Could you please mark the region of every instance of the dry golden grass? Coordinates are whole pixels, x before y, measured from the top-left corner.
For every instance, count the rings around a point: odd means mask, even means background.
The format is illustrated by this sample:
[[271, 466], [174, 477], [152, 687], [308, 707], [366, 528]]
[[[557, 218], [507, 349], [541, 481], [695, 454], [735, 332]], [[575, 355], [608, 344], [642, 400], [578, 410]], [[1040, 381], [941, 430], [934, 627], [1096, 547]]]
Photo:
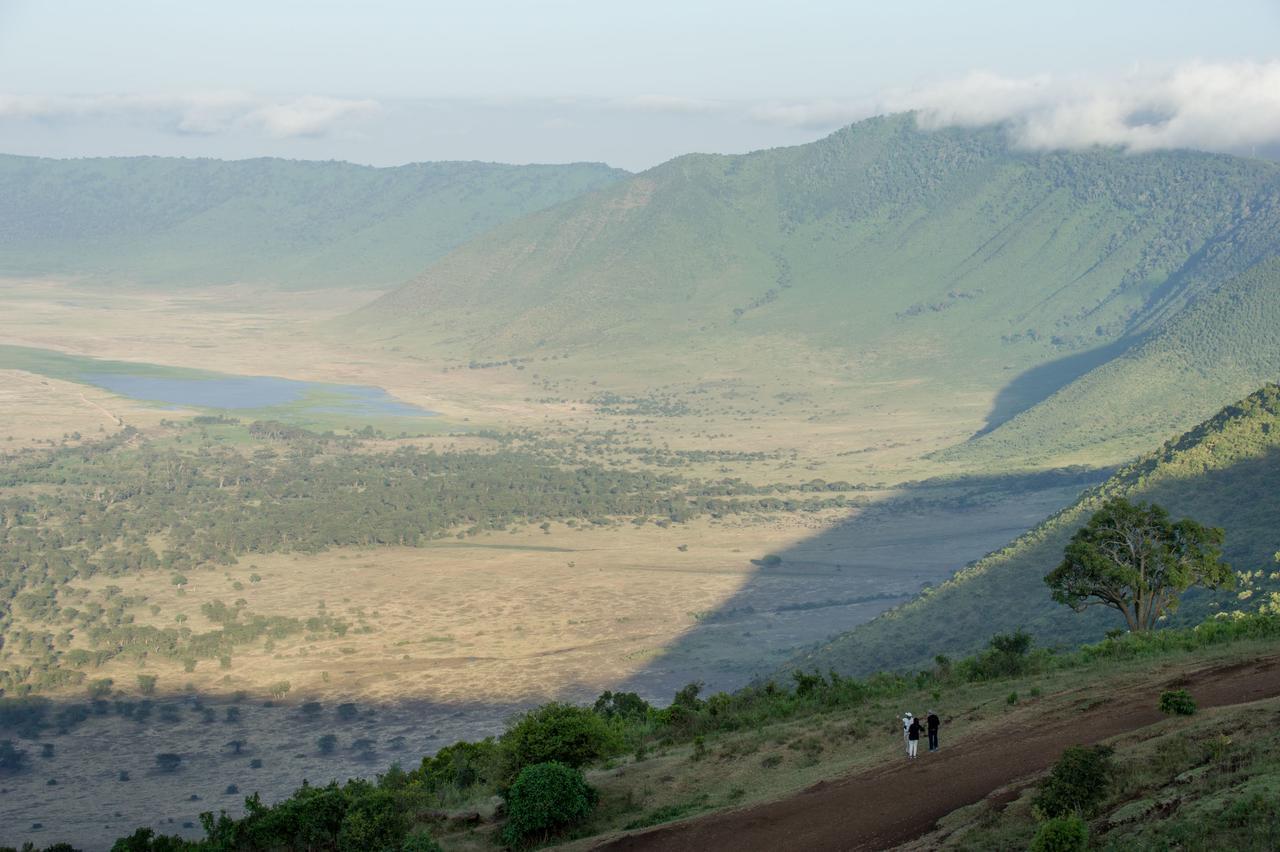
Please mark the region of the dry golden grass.
[[[172, 662], [150, 661], [145, 671], [159, 675], [161, 687], [189, 683], [210, 695], [242, 689], [258, 692], [283, 679], [292, 684], [291, 698], [355, 696], [370, 700], [421, 699], [437, 702], [528, 702], [566, 696], [591, 697], [638, 672], [697, 624], [693, 613], [714, 610], [742, 589], [757, 571], [750, 558], [787, 547], [812, 531], [804, 526], [775, 523], [732, 528], [703, 521], [676, 528], [630, 526], [575, 531], [558, 525], [550, 536], [535, 530], [519, 534], [491, 534], [478, 540], [420, 548], [345, 549], [317, 555], [283, 554], [245, 558], [238, 567], [187, 572], [188, 585], [180, 592], [167, 571], [93, 580], [87, 587], [99, 592], [108, 584], [148, 599], [132, 611], [137, 623], [171, 627], [180, 613], [195, 631], [215, 628], [200, 612], [202, 602], [246, 600], [249, 612], [303, 617], [323, 611], [350, 621], [354, 629], [345, 636], [309, 642], [300, 636], [237, 650], [228, 671], [214, 661], [201, 661], [193, 673]], [[138, 669], [124, 662], [110, 664], [90, 674], [131, 684]]]
[[118, 431], [125, 422], [144, 427], [156, 424], [163, 418], [175, 416], [174, 412], [148, 408], [93, 387], [34, 375], [23, 371], [0, 369], [0, 454], [60, 440], [65, 436], [79, 434], [82, 440], [96, 440]]

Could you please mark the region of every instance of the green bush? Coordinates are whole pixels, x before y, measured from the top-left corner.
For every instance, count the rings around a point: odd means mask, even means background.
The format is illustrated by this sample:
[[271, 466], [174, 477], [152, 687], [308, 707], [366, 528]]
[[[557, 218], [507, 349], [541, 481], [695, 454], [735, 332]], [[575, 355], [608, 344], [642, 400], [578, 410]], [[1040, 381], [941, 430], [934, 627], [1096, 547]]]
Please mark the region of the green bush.
[[400, 852], [442, 852], [442, 849], [430, 834], [422, 830], [417, 830], [407, 836], [400, 848]]
[[1088, 840], [1088, 829], [1084, 820], [1076, 813], [1050, 819], [1041, 824], [1030, 846], [1030, 852], [1081, 852], [1086, 849]]
[[1033, 807], [1046, 818], [1060, 817], [1075, 812], [1088, 814], [1105, 798], [1111, 783], [1114, 768], [1111, 760], [1113, 749], [1107, 746], [1073, 746], [1066, 749], [1033, 799]]
[[1197, 705], [1189, 692], [1184, 689], [1163, 692], [1159, 699], [1159, 710], [1166, 715], [1178, 715], [1187, 716], [1194, 715], [1197, 710]]
[[11, 739], [0, 741], [0, 772], [15, 773], [23, 770], [26, 760], [26, 751], [17, 747]]
[[500, 739], [506, 757], [507, 777], [515, 777], [526, 767], [538, 763], [557, 762], [573, 768], [579, 768], [608, 754], [618, 746], [618, 738], [605, 720], [589, 709], [561, 703], [550, 703], [527, 713]]
[[597, 796], [578, 769], [558, 762], [543, 762], [524, 767], [506, 795], [508, 819], [502, 834], [504, 842], [513, 847], [547, 839], [552, 834], [581, 823], [588, 817], [595, 805]]

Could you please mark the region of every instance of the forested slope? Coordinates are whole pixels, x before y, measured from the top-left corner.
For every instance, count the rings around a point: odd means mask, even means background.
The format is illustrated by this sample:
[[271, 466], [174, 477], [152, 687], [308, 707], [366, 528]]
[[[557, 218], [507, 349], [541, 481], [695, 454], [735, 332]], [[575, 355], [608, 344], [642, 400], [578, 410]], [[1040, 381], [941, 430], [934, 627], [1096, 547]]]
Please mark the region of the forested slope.
[[65, 274], [153, 284], [216, 284], [245, 282], [302, 288], [324, 286], [385, 287], [400, 283], [443, 254], [492, 227], [610, 183], [626, 173], [598, 164], [516, 166], [470, 162], [418, 163], [395, 168], [374, 168], [345, 163], [260, 159], [236, 161], [150, 157], [61, 160], [0, 155], [0, 275]]
[[[548, 350], [608, 358], [619, 375], [646, 382], [660, 361], [788, 370], [799, 383], [814, 363], [843, 362], [856, 382], [900, 381], [926, 395], [973, 391], [997, 398], [984, 427], [999, 455], [1049, 461], [1070, 453], [1082, 440], [1079, 430], [1048, 434], [1035, 423], [1057, 423], [1082, 394], [1125, 412], [1105, 434], [1082, 439], [1104, 444], [1090, 461], [1119, 462], [1277, 375], [1280, 343], [1270, 328], [1237, 329], [1243, 317], [1273, 315], [1280, 297], [1270, 259], [1280, 254], [1280, 167], [1271, 162], [1186, 151], [1130, 155], [1114, 150], [1030, 152], [1010, 148], [999, 128], [920, 131], [910, 114], [863, 121], [812, 144], [735, 156], [690, 155], [487, 233], [428, 268], [421, 276], [356, 313], [342, 328], [399, 347], [426, 349], [483, 360]], [[1162, 383], [1177, 386], [1177, 394], [1140, 393], [1131, 376], [1170, 358]], [[998, 438], [993, 433], [1004, 421], [1042, 402], [1042, 412]], [[1248, 357], [1227, 363], [1220, 358], [1223, 346], [1249, 349]], [[1088, 384], [1056, 400], [1053, 394], [1092, 371]], [[966, 460], [982, 467], [992, 454], [979, 450]], [[1134, 365], [1100, 369], [1119, 357]]]
[[[1225, 558], [1238, 571], [1263, 572], [1256, 595], [1278, 585], [1265, 576], [1274, 571], [1273, 555], [1280, 551], [1280, 402], [1280, 385], [1271, 384], [1133, 463], [1065, 509], [1007, 546], [957, 573], [952, 580], [910, 602], [797, 657], [796, 666], [864, 673], [880, 669], [909, 668], [929, 662], [937, 654], [962, 654], [982, 646], [992, 634], [1021, 627], [1033, 632], [1041, 643], [1070, 642], [1099, 637], [1106, 629], [1124, 626], [1118, 616], [1097, 608], [1081, 615], [1053, 602], [1042, 577], [1058, 564], [1068, 539], [1107, 498], [1159, 502], [1175, 515], [1226, 528]], [[1175, 621], [1199, 620], [1222, 604], [1232, 607], [1247, 586], [1234, 592], [1189, 594]]]

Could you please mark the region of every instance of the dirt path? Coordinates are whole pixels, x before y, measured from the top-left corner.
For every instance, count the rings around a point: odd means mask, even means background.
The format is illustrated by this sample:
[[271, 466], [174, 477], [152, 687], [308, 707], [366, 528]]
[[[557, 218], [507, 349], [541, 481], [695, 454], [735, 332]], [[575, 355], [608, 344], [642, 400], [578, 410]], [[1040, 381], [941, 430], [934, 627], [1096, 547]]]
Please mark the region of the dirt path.
[[1019, 778], [1047, 769], [1066, 746], [1092, 743], [1160, 721], [1156, 698], [1164, 688], [1187, 688], [1202, 708], [1238, 704], [1280, 695], [1280, 657], [1268, 657], [1245, 664], [1205, 669], [1170, 680], [1149, 682], [1113, 692], [1102, 702], [1091, 705], [1086, 697], [1033, 727], [1014, 724], [997, 735], [981, 735], [944, 748], [935, 755], [923, 754], [916, 762], [896, 762], [827, 782], [821, 782], [789, 798], [704, 817], [606, 841], [594, 849], [675, 852], [813, 850], [885, 850], [927, 833], [943, 815], [981, 800], [995, 790]]

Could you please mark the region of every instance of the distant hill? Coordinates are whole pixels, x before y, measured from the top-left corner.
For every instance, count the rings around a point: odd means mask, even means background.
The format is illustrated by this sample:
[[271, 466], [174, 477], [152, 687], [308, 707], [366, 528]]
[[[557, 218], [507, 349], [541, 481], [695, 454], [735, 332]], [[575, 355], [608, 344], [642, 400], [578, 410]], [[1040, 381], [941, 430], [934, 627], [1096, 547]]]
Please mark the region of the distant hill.
[[59, 160], [0, 155], [0, 275], [66, 274], [163, 285], [216, 284], [246, 282], [298, 288], [337, 286], [388, 287], [402, 282], [455, 247], [497, 225], [614, 182], [627, 173], [599, 164], [517, 166], [470, 162], [422, 163], [393, 168], [373, 168], [346, 163], [260, 159], [237, 161], [148, 157]]
[[[1280, 294], [1280, 165], [1189, 150], [1132, 155], [1109, 149], [1051, 153], [1012, 150], [998, 128], [920, 131], [910, 114], [863, 121], [812, 144], [735, 156], [689, 155], [488, 232], [429, 267], [422, 275], [353, 315], [344, 328], [402, 348], [439, 349], [483, 360], [545, 352], [607, 353], [616, 369], [642, 382], [688, 372], [689, 364], [768, 364], [800, 377], [815, 361], [843, 363], [848, 374], [867, 383], [901, 381], [921, 394], [992, 393], [996, 401], [977, 429], [984, 437], [947, 458], [973, 466], [1125, 460], [1170, 431], [1186, 428], [1280, 373], [1280, 343], [1272, 323]], [[1106, 427], [1095, 432], [1087, 421], [1105, 400]], [[652, 366], [663, 359], [676, 366], [662, 375]], [[1148, 376], [1159, 374], [1158, 390], [1143, 388]]]
[[[1270, 384], [1157, 450], [1141, 457], [1076, 502], [1005, 547], [957, 573], [952, 580], [796, 658], [795, 666], [858, 672], [919, 667], [939, 653], [963, 654], [982, 646], [993, 634], [1022, 627], [1034, 633], [1042, 644], [1099, 638], [1105, 630], [1124, 625], [1113, 611], [1096, 608], [1081, 615], [1053, 602], [1042, 578], [1059, 563], [1067, 540], [1107, 498], [1117, 497], [1163, 504], [1176, 517], [1188, 516], [1226, 529], [1225, 558], [1238, 571], [1277, 570], [1272, 558], [1280, 546], [1280, 385]], [[1235, 594], [1189, 593], [1176, 619], [1194, 623], [1210, 612], [1215, 599], [1234, 609]]]

